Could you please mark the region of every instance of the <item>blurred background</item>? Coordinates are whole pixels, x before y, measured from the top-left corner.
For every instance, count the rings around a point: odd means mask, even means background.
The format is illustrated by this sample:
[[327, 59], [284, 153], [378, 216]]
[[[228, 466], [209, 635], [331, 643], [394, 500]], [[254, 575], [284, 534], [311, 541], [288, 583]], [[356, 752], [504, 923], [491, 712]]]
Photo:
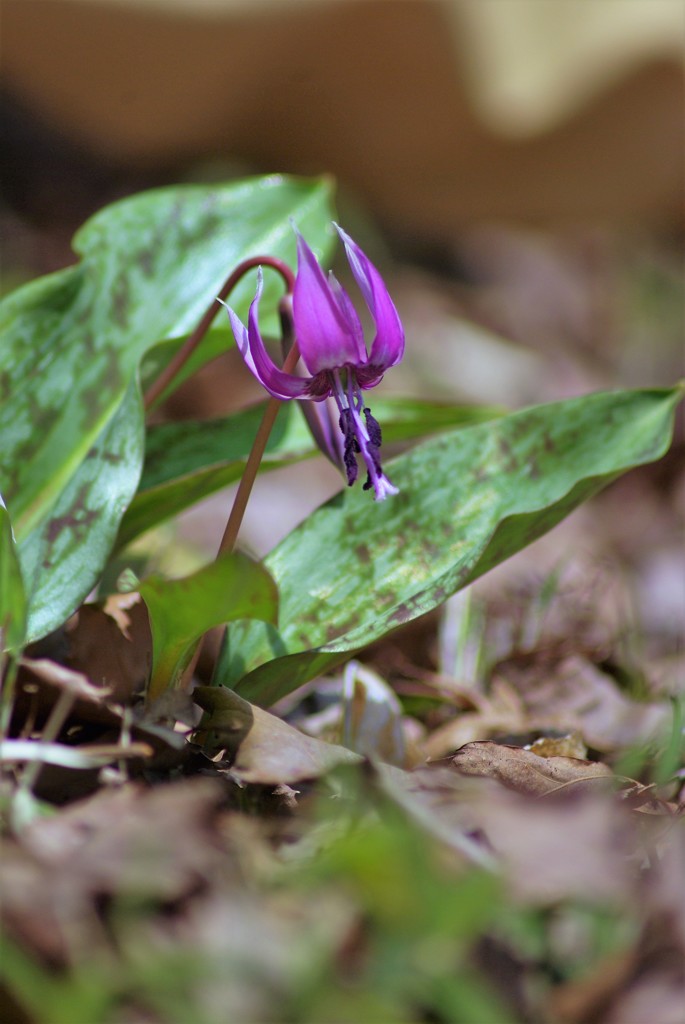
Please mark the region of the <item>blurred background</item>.
[[[340, 220], [384, 270], [407, 329], [408, 357], [385, 381], [389, 390], [457, 401], [495, 402], [514, 407], [605, 387], [668, 384], [683, 373], [684, 83], [685, 7], [681, 0], [1, 0], [2, 185], [3, 290], [74, 261], [69, 239], [84, 219], [105, 203], [144, 188], [172, 182], [225, 180], [251, 173], [331, 174], [338, 180]], [[671, 459], [636, 479], [630, 475], [606, 496], [607, 515], [591, 523], [605, 547], [642, 564], [644, 613], [685, 605], [678, 523], [685, 499], [677, 446]], [[277, 472], [261, 479], [245, 539], [261, 554], [313, 505], [341, 486], [332, 467], [295, 467], [286, 485]], [[220, 375], [215, 366], [181, 391], [164, 412], [177, 418], [219, 415], [260, 395], [230, 352]], [[215, 545], [228, 499], [224, 493], [193, 513], [183, 525], [188, 543]], [[568, 527], [587, 542], [588, 513], [581, 511]]]

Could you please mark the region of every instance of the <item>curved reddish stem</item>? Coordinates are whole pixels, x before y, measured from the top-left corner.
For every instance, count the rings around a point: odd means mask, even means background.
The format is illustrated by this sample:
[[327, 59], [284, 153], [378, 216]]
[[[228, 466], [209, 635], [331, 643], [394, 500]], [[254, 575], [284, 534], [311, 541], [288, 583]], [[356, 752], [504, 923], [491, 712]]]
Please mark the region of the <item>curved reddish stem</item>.
[[[144, 406], [147, 411], [166, 390], [204, 338], [220, 308], [217, 299], [213, 299], [193, 332], [146, 392], [144, 398]], [[217, 298], [225, 300], [244, 274], [258, 266], [269, 266], [280, 274], [286, 285], [286, 294], [292, 294], [294, 287], [294, 274], [290, 267], [275, 256], [259, 256], [250, 258], [242, 262], [234, 269], [221, 287]]]

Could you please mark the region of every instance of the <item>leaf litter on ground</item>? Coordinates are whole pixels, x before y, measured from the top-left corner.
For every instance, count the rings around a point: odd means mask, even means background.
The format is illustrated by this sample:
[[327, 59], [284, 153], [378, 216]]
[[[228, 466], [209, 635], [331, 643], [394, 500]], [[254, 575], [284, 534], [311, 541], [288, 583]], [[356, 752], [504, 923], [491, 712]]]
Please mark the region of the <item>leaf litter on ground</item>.
[[[438, 616], [378, 644], [363, 667], [400, 696], [401, 714], [380, 702], [313, 680], [283, 720], [229, 691], [197, 690], [202, 710], [181, 692], [142, 714], [137, 703], [153, 655], [147, 613], [131, 594], [84, 606], [65, 628], [25, 659], [18, 684], [17, 741], [38, 744], [58, 692], [69, 694], [70, 709], [54, 741], [75, 756], [146, 745], [154, 753], [88, 771], [43, 765], [34, 785], [35, 807], [23, 826], [2, 840], [3, 937], [3, 1019], [58, 1024], [254, 1021], [404, 1021], [674, 1024], [682, 1018], [685, 942], [685, 842], [682, 831], [682, 756], [672, 681], [653, 686], [656, 658], [674, 656], [673, 633], [652, 620], [646, 648], [635, 651], [629, 641], [637, 626], [623, 608], [630, 588], [612, 562], [593, 591], [586, 566], [604, 565], [612, 537], [623, 561], [650, 560], [645, 535], [672, 530], [662, 482], [634, 487], [624, 480], [544, 542], [472, 588], [483, 614], [467, 624], [455, 666], [439, 662]], [[590, 539], [581, 593], [568, 589], [563, 575]], [[390, 721], [414, 755], [403, 762], [381, 745]], [[20, 776], [7, 760], [0, 797], [6, 805]], [[553, 572], [542, 563], [551, 546]], [[89, 777], [85, 793], [73, 780]]]
[[[658, 1006], [667, 1024], [681, 993], [675, 962], [685, 951], [685, 923], [667, 894], [684, 862], [677, 791], [622, 777], [599, 754], [617, 755], [636, 739], [653, 742], [670, 718], [664, 700], [634, 700], [591, 658], [616, 648], [610, 630], [588, 647], [570, 616], [574, 636], [554, 646], [540, 630], [522, 653], [520, 640], [502, 648], [478, 685], [435, 689], [441, 723], [431, 730], [418, 702], [400, 725], [434, 760], [410, 769], [384, 764], [368, 747], [359, 755], [342, 745], [345, 728], [344, 685], [330, 690], [335, 711], [326, 741], [306, 734], [307, 717], [299, 717], [299, 728], [223, 689], [201, 687], [195, 695], [206, 714], [199, 724], [171, 703], [159, 727], [197, 751], [178, 762], [174, 778], [145, 770], [143, 757], [131, 763], [114, 782], [96, 781], [91, 794], [46, 817], [37, 813], [15, 838], [5, 838], [1, 866], [6, 937], [36, 958], [42, 972], [59, 968], [77, 984], [95, 950], [120, 973], [99, 980], [105, 997], [102, 1020], [153, 1013], [162, 1021], [178, 1019], [158, 994], [160, 984], [180, 987], [178, 1006], [211, 1024], [225, 1006], [245, 1022], [276, 1019], [329, 1020], [331, 990], [370, 1020], [421, 1020], [421, 1005], [441, 1005], [444, 984], [468, 993], [466, 1015], [485, 1004], [478, 983], [471, 993], [464, 964], [479, 963], [479, 985], [494, 986], [500, 1001], [491, 1019], [553, 1019], [578, 1024], [600, 1013], [622, 1024], [646, 1005]], [[67, 722], [66, 749], [83, 750], [83, 737], [68, 747], [69, 730], [119, 737], [136, 690], [137, 663], [115, 655], [102, 662], [71, 624], [71, 660], [86, 672], [44, 658], [23, 660], [29, 684], [68, 693], [77, 712]], [[481, 871], [500, 881], [498, 924], [477, 901], [469, 939], [445, 938], [423, 879], [402, 877], [399, 864], [414, 842], [420, 842], [449, 874], [443, 884], [477, 888]], [[397, 919], [369, 886], [381, 871], [394, 898], [408, 884], [424, 902], [426, 935], [410, 931], [397, 946]], [[132, 604], [113, 616], [95, 608], [80, 613], [125, 647], [133, 643]], [[404, 986], [376, 974], [392, 950], [411, 971]], [[443, 976], [426, 967], [422, 944], [430, 940], [440, 952]], [[518, 992], [534, 977], [540, 992], [524, 999], [524, 1013], [511, 1016]], [[15, 998], [23, 992], [22, 969], [9, 957], [17, 976], [5, 983]], [[366, 734], [360, 689], [353, 709], [358, 732]], [[157, 973], [141, 971], [142, 943], [157, 964]], [[177, 714], [189, 720], [182, 734], [169, 729]], [[133, 725], [138, 742], [145, 742], [145, 721]], [[325, 875], [327, 857], [345, 868]]]

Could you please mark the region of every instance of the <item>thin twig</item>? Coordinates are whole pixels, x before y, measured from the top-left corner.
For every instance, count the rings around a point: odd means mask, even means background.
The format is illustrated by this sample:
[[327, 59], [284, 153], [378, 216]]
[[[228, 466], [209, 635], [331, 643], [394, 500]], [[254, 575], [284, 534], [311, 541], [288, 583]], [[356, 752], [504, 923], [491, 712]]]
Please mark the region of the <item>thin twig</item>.
[[[74, 694], [67, 690], [62, 690], [55, 704], [52, 708], [47, 721], [41, 732], [40, 743], [51, 743], [57, 740], [59, 734], [70, 713], [76, 698]], [[30, 793], [34, 787], [43, 765], [39, 760], [28, 764], [24, 771], [19, 787], [22, 791]]]

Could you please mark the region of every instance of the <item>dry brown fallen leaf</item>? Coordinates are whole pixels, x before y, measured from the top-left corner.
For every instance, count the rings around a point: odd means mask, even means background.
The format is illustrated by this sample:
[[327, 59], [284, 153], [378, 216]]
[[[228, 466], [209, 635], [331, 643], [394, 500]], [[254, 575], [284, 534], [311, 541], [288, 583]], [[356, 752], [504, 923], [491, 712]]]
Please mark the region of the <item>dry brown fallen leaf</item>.
[[668, 724], [670, 712], [664, 702], [640, 702], [632, 700], [621, 692], [615, 681], [585, 657], [573, 655], [553, 666], [529, 667], [516, 677], [508, 674], [509, 683], [515, 688], [522, 702], [530, 727], [579, 731], [588, 745], [600, 751], [612, 751], [650, 740], [664, 731]]
[[30, 656], [22, 659], [18, 676], [15, 715], [18, 727], [26, 732], [26, 723], [42, 723], [55, 705], [54, 688], [70, 693], [75, 700], [69, 716], [77, 721], [116, 727], [121, 717], [121, 708], [131, 704], [136, 694], [143, 693], [151, 662], [151, 640], [147, 610], [136, 593], [107, 598], [106, 606], [91, 604], [82, 606], [57, 635], [28, 648]]
[[[311, 965], [337, 960], [356, 924], [358, 912], [355, 903], [341, 893], [319, 889], [312, 898], [301, 889], [287, 892], [281, 887], [276, 897], [271, 897], [244, 885], [239, 888], [217, 887], [193, 900], [177, 923], [176, 935], [181, 950], [193, 950], [206, 966], [197, 985], [196, 1006], [200, 1008], [195, 1019], [230, 1022], [262, 1022], [283, 1019], [274, 1009], [274, 993], [287, 993], [295, 977], [311, 977]], [[150, 938], [164, 949], [168, 944], [168, 926], [162, 921]]]
[[255, 706], [253, 726], [241, 744], [231, 770], [233, 774], [246, 782], [269, 784], [287, 784], [321, 776], [337, 765], [344, 763], [356, 763], [362, 760], [360, 756], [341, 746], [327, 743], [307, 736], [280, 719]]
[[1, 843], [0, 876], [3, 893], [3, 920], [8, 933], [53, 963], [66, 963], [74, 952], [83, 955], [92, 943], [101, 944], [104, 938], [96, 902], [104, 897], [143, 899], [156, 903], [182, 900], [210, 881], [215, 870], [231, 867], [220, 839], [216, 817], [225, 797], [223, 787], [214, 780], [199, 779], [150, 789], [131, 784], [115, 790], [103, 790], [50, 818], [40, 818], [20, 831], [18, 838]]
[[272, 785], [289, 784], [319, 777], [337, 765], [344, 763], [359, 763], [362, 757], [341, 746], [321, 741], [306, 735], [279, 718], [244, 700], [232, 691], [222, 687], [196, 687], [192, 697], [206, 712], [197, 735], [201, 743], [215, 749], [225, 749], [233, 759], [231, 774], [245, 782]]
[[113, 708], [110, 688], [97, 686], [83, 673], [46, 657], [37, 658], [23, 657], [19, 663], [13, 719], [17, 730], [26, 735], [43, 726], [48, 718], [53, 714], [58, 703], [69, 718], [116, 727], [120, 716]]
[[526, 665], [525, 671], [515, 671], [513, 666], [507, 667], [507, 675], [493, 678], [490, 695], [473, 694], [477, 709], [460, 713], [429, 735], [424, 742], [424, 749], [431, 759], [439, 758], [469, 742], [485, 740], [497, 735], [552, 731], [577, 734], [588, 746], [607, 752], [625, 748], [654, 738], [667, 728], [670, 711], [664, 702], [637, 702], [624, 695], [613, 680], [584, 657], [574, 655], [557, 664]]
[[[156, 770], [173, 768], [182, 762], [188, 752], [185, 735], [155, 718], [154, 709], [144, 708], [142, 704], [132, 709], [114, 702], [109, 688], [95, 685], [85, 674], [46, 658], [21, 658], [17, 688], [18, 696], [16, 711], [21, 733], [28, 736], [42, 723], [41, 743], [35, 740], [36, 748], [27, 760], [44, 761], [35, 781], [34, 790], [41, 798], [61, 803], [81, 797], [95, 790], [101, 780], [96, 771], [98, 764], [120, 759], [149, 759], [147, 767]], [[171, 719], [185, 721], [189, 709], [196, 712], [187, 696], [175, 692], [162, 702]], [[69, 747], [45, 748], [46, 732], [52, 721], [54, 725], [52, 740], [64, 741], [69, 732]], [[6, 744], [2, 756], [21, 761], [19, 747]], [[83, 745], [79, 731], [88, 739], [88, 746]], [[99, 737], [93, 734], [93, 726], [99, 726]], [[55, 724], [55, 716], [59, 711], [59, 721]]]
[[515, 734], [529, 731], [530, 723], [521, 697], [506, 680], [497, 679], [492, 682], [491, 693], [486, 695], [473, 691], [467, 695], [476, 710], [463, 711], [428, 735], [422, 742], [422, 747], [427, 757], [432, 760], [439, 759], [468, 743], [485, 740], [499, 734]]
[[584, 760], [587, 758], [587, 749], [580, 735], [576, 730], [563, 736], [542, 736], [525, 748], [538, 755], [546, 758], [561, 756]]
[[631, 902], [638, 904], [642, 925], [640, 933], [630, 946], [605, 957], [589, 973], [569, 979], [550, 993], [549, 1016], [562, 1024], [584, 1024], [601, 1021], [610, 1024], [681, 1024], [685, 1002], [685, 833], [681, 830], [670, 830], [667, 843], [659, 844], [660, 852], [657, 856], [652, 848], [648, 866], [635, 873]]
[[563, 899], [578, 899], [587, 904], [621, 907], [635, 895], [637, 869], [633, 858], [638, 845], [638, 823], [627, 809], [604, 793], [586, 791], [558, 802], [543, 801], [490, 784], [488, 788], [471, 801], [472, 824], [486, 839], [488, 845], [494, 852], [508, 887], [518, 901], [538, 906], [552, 905]]
[[452, 758], [450, 763], [463, 775], [485, 777], [495, 779], [510, 789], [533, 796], [543, 796], [572, 785], [585, 788], [586, 784], [606, 783], [615, 778], [610, 768], [602, 763], [562, 756], [542, 757], [532, 751], [519, 747], [484, 741], [467, 744], [458, 750]]
[[138, 593], [109, 596], [104, 604], [85, 604], [65, 627], [68, 644], [67, 664], [72, 668], [83, 673], [96, 685], [106, 687], [111, 691], [111, 701], [127, 705], [135, 693], [141, 692], [151, 669], [151, 637], [147, 610]]

